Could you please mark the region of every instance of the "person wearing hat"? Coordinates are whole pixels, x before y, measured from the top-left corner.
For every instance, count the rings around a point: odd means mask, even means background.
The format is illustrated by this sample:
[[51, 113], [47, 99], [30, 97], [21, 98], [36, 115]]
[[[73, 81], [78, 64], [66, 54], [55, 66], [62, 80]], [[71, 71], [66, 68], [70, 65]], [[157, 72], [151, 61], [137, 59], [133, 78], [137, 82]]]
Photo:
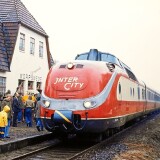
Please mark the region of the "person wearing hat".
[[5, 128], [5, 138], [10, 138], [9, 135], [9, 131], [11, 123], [12, 113], [12, 105], [11, 107], [12, 102], [12, 98], [11, 94], [7, 94], [6, 96], [7, 97], [3, 99], [2, 104], [2, 111], [5, 105], [6, 106], [7, 105], [10, 109], [10, 111], [9, 111], [7, 116], [8, 122], [7, 126]]
[[0, 113], [0, 139], [3, 140], [5, 136], [5, 127], [7, 126], [8, 122], [8, 117], [7, 119], [8, 114], [6, 114], [10, 111], [10, 107], [6, 105], [6, 107], [5, 105], [3, 109]]

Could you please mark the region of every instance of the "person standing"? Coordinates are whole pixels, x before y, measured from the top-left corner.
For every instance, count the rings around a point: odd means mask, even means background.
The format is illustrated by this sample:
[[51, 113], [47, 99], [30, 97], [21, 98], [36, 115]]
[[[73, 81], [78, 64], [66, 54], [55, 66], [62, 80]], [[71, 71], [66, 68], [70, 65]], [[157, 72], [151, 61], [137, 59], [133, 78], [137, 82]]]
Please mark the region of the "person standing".
[[11, 107], [12, 102], [12, 98], [11, 94], [7, 94], [6, 96], [7, 97], [3, 99], [2, 104], [2, 109], [7, 105], [10, 109], [11, 110], [7, 113], [8, 115], [7, 116], [8, 122], [7, 126], [5, 128], [5, 138], [10, 138], [9, 133], [10, 125], [11, 125], [12, 111], [12, 105]]
[[20, 103], [18, 98], [19, 96], [19, 95], [16, 91], [15, 96], [13, 99], [12, 107], [13, 109], [13, 125], [11, 126], [16, 127], [17, 127], [18, 111], [19, 113], [20, 109]]
[[25, 109], [25, 118], [27, 125], [27, 127], [32, 127], [32, 110], [34, 110], [34, 100], [33, 102], [32, 97], [30, 94], [27, 101], [26, 100]]
[[6, 107], [5, 105], [3, 109], [0, 113], [0, 139], [3, 140], [5, 136], [5, 127], [6, 127], [8, 123], [7, 120], [8, 122], [7, 115], [7, 114], [10, 110], [9, 106], [6, 105]]
[[36, 122], [36, 127], [38, 131], [43, 131], [43, 124], [40, 117], [40, 106], [41, 104], [40, 97], [37, 97], [37, 101], [35, 110]]
[[19, 97], [18, 98], [20, 105], [20, 111], [18, 113], [18, 123], [22, 122], [24, 119], [24, 115], [23, 117], [24, 113], [24, 103], [22, 99], [23, 98], [22, 93], [19, 93]]

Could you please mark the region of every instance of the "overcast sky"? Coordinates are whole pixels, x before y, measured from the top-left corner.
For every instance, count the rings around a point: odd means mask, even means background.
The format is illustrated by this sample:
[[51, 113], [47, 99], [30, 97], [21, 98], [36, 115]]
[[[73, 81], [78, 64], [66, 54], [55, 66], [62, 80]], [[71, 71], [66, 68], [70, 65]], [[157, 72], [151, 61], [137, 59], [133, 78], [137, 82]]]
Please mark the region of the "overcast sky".
[[54, 60], [68, 60], [73, 59], [77, 54], [86, 52], [93, 48], [97, 48], [99, 51], [112, 53], [128, 65], [139, 79], [143, 80], [146, 84], [160, 92], [160, 0], [22, 0], [25, 6], [39, 23], [49, 36], [50, 50]]

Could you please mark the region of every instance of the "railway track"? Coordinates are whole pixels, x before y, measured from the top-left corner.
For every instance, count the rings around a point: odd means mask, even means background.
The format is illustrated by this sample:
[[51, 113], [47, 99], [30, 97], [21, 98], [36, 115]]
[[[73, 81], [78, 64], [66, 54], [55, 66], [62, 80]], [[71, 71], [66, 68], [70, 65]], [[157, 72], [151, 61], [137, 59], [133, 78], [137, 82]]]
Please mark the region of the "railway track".
[[[31, 160], [36, 159], [34, 160], [45, 159], [49, 160], [52, 159], [67, 159], [74, 156], [75, 155], [79, 153], [89, 147], [93, 145], [93, 143], [89, 143], [87, 144], [83, 142], [78, 141], [74, 138], [72, 138], [64, 142], [57, 139], [51, 140], [53, 141], [42, 143], [37, 149], [37, 146], [30, 146], [27, 148], [22, 149], [18, 151], [11, 156], [6, 158], [10, 160], [17, 160], [21, 159], [26, 160], [33, 159]], [[15, 155], [18, 154], [17, 156]]]
[[[28, 148], [26, 147], [23, 149], [18, 150], [15, 152], [14, 150], [14, 155], [9, 153], [10, 157], [9, 156], [7, 156], [3, 158], [9, 160], [13, 160], [22, 159], [27, 160], [48, 159], [46, 160], [55, 159], [60, 160], [65, 159], [69, 160], [78, 159], [78, 157], [82, 157], [80, 156], [86, 154], [90, 151], [94, 149], [95, 150], [106, 144], [110, 144], [113, 143], [115, 138], [119, 136], [123, 135], [123, 133], [128, 131], [140, 124], [143, 123], [149, 119], [150, 119], [155, 115], [147, 117], [146, 118], [133, 125], [126, 128], [119, 132], [104, 140], [100, 143], [87, 143], [84, 141], [80, 141], [80, 140], [75, 138], [75, 137], [70, 138], [68, 141], [63, 142], [57, 139], [54, 139], [50, 141], [34, 146], [28, 146]], [[0, 158], [2, 160], [3, 160], [1, 157]]]

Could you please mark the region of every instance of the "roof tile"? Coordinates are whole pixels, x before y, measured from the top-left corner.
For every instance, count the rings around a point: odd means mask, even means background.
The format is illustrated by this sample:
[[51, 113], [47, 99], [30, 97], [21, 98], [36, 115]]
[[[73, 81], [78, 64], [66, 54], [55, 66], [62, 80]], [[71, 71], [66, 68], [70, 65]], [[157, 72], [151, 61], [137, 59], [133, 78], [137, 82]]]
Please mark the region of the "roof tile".
[[23, 3], [19, 0], [0, 0], [0, 19], [4, 22], [19, 22], [30, 28], [31, 28], [36, 31], [46, 36], [47, 36], [46, 32], [44, 30], [39, 24], [36, 20], [27, 9]]

